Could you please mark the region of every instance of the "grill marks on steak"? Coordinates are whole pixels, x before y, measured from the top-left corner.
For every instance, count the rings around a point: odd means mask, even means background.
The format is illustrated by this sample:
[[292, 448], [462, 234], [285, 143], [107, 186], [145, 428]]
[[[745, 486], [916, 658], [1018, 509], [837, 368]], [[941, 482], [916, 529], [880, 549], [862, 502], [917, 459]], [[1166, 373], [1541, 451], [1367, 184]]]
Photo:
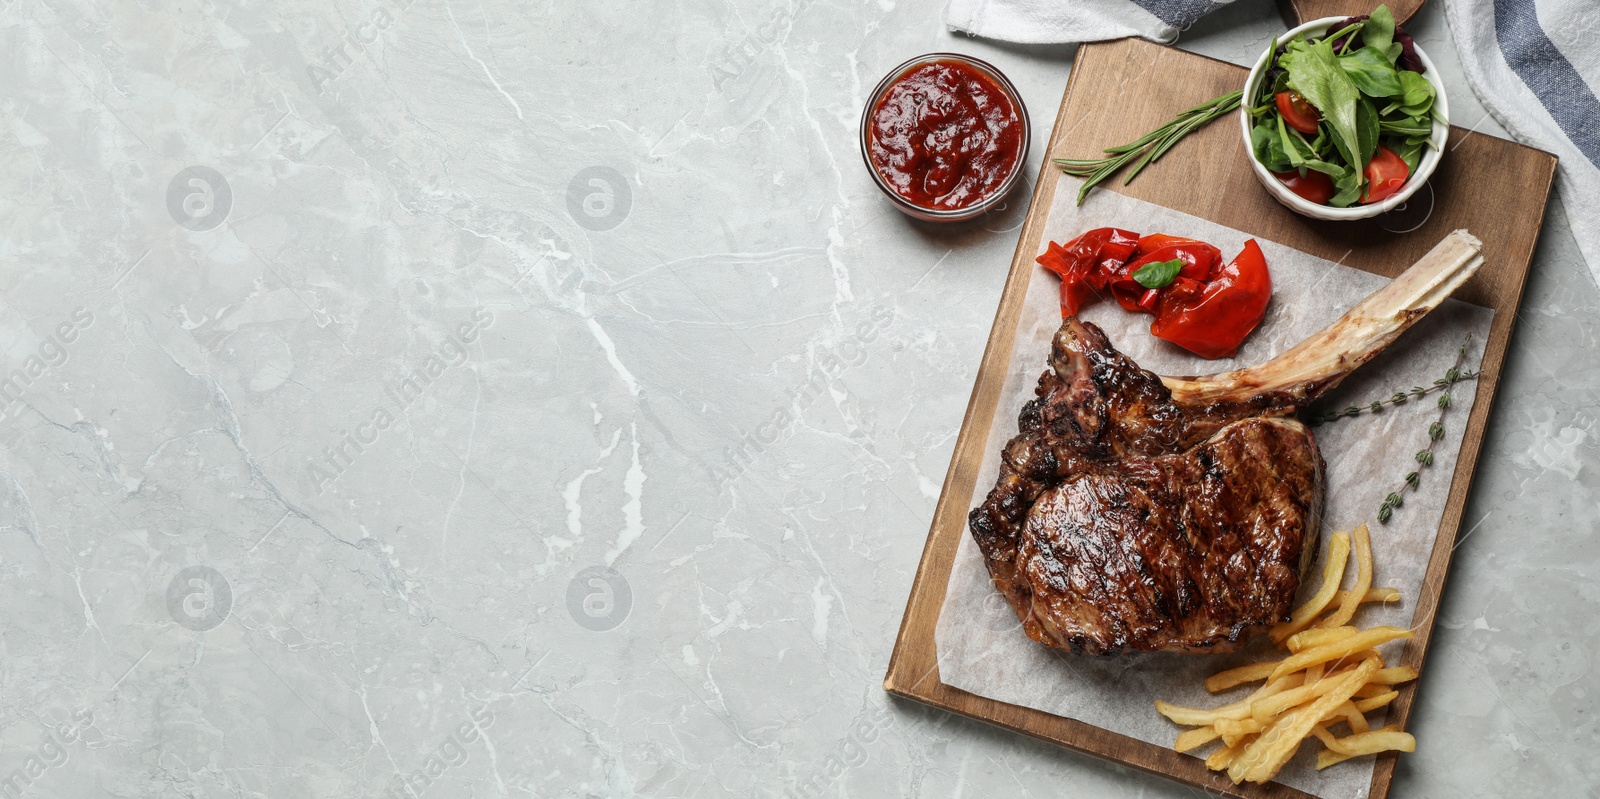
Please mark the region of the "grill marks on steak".
[[1093, 470], [1072, 476], [1039, 496], [1019, 537], [1015, 570], [1030, 589], [1029, 617], [1045, 642], [1076, 651], [1104, 653], [1131, 650], [1220, 651], [1283, 619], [1294, 598], [1317, 517], [1321, 460], [1306, 429], [1294, 420], [1259, 418], [1233, 423], [1185, 454], [1126, 458], [1113, 470]]
[[1160, 379], [1112, 348], [1099, 327], [1069, 318], [1054, 337], [1051, 364], [1019, 418], [1019, 434], [1004, 447], [999, 480], [982, 505], [972, 511], [968, 522], [995, 582], [1035, 640], [1059, 648], [1103, 654], [1132, 650], [1224, 651], [1287, 614], [1303, 572], [1315, 552], [1323, 463], [1310, 432], [1296, 420], [1281, 418], [1306, 399], [1301, 390], [1272, 392], [1203, 405], [1176, 401]]

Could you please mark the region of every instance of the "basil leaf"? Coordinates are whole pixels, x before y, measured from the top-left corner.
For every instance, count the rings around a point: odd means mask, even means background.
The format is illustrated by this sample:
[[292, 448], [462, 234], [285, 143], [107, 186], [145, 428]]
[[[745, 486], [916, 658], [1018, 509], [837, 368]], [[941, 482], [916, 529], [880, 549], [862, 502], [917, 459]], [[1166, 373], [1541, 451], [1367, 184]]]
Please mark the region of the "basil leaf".
[[1257, 160], [1270, 171], [1279, 172], [1288, 171], [1292, 166], [1282, 148], [1282, 142], [1269, 122], [1263, 121], [1251, 130], [1252, 151]]
[[1408, 139], [1404, 141], [1392, 141], [1388, 146], [1407, 163], [1408, 171], [1408, 176], [1414, 174], [1417, 170], [1424, 145], [1421, 141], [1413, 142]]
[[1321, 112], [1330, 129], [1333, 144], [1358, 175], [1365, 169], [1365, 161], [1360, 158], [1356, 128], [1356, 104], [1360, 91], [1334, 55], [1329, 41], [1325, 39], [1315, 43], [1308, 43], [1303, 40], [1292, 42], [1283, 59], [1290, 75], [1290, 82], [1301, 95]]
[[1341, 165], [1321, 160], [1307, 159], [1302, 162], [1301, 166], [1305, 169], [1324, 173], [1334, 178], [1338, 178], [1348, 172], [1347, 168]]
[[1434, 86], [1424, 77], [1408, 70], [1400, 70], [1400, 103], [1406, 110], [1406, 114], [1414, 117], [1424, 110], [1434, 106]]
[[1381, 98], [1403, 95], [1403, 85], [1397, 69], [1384, 52], [1369, 46], [1338, 58], [1338, 63], [1364, 95]]
[[1411, 117], [1422, 117], [1431, 111], [1435, 99], [1431, 96], [1415, 106], [1402, 106], [1399, 110], [1400, 116]]
[[1380, 129], [1379, 116], [1372, 102], [1364, 97], [1357, 102], [1357, 126], [1358, 144], [1363, 162], [1370, 161], [1377, 148]]
[[[1363, 41], [1366, 46], [1382, 51], [1387, 51], [1393, 42], [1396, 22], [1391, 10], [1385, 5], [1379, 5], [1370, 15], [1362, 30]], [[1393, 64], [1398, 54], [1389, 58], [1390, 63]]]
[[1303, 155], [1287, 126], [1285, 120], [1280, 116], [1277, 120], [1277, 131], [1283, 152], [1292, 166], [1299, 167], [1305, 160]]
[[1314, 155], [1325, 160], [1324, 156], [1330, 146], [1328, 137], [1326, 131], [1320, 125], [1317, 136], [1311, 143], [1311, 148]]
[[1413, 118], [1397, 122], [1378, 122], [1380, 132], [1409, 136], [1429, 136], [1432, 132], [1432, 122], [1424, 122]]
[[1286, 71], [1280, 71], [1275, 79], [1273, 83], [1272, 92], [1274, 96], [1279, 92], [1284, 91], [1288, 89], [1288, 75]]
[[1336, 194], [1330, 199], [1328, 204], [1335, 207], [1347, 207], [1353, 204], [1360, 198], [1365, 180], [1362, 173], [1353, 170], [1334, 178], [1335, 186], [1337, 190]]
[[1184, 266], [1182, 259], [1175, 258], [1169, 261], [1147, 263], [1134, 272], [1132, 276], [1140, 284], [1149, 289], [1159, 289], [1170, 285]]

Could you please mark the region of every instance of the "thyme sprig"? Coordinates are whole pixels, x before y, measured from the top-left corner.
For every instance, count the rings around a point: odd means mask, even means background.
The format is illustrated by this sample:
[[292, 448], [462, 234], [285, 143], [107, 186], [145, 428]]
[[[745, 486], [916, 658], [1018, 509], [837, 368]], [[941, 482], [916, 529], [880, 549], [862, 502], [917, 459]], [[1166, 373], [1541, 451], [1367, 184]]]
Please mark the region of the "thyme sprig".
[[[1306, 423], [1313, 428], [1327, 423], [1368, 413], [1381, 412], [1386, 406], [1401, 405], [1439, 391], [1448, 391], [1455, 383], [1476, 378], [1481, 373], [1475, 370], [1463, 371], [1452, 369], [1447, 371], [1445, 377], [1435, 380], [1431, 386], [1426, 387], [1416, 386], [1408, 391], [1397, 391], [1387, 399], [1349, 406], [1341, 410], [1324, 413], [1306, 419]], [[1447, 405], [1449, 401], [1447, 395], [1439, 400]]]
[[1439, 412], [1438, 418], [1429, 424], [1428, 431], [1428, 442], [1425, 448], [1417, 452], [1414, 457], [1419, 466], [1405, 475], [1403, 482], [1396, 490], [1389, 493], [1381, 504], [1378, 513], [1378, 522], [1386, 524], [1392, 516], [1394, 509], [1402, 506], [1404, 492], [1418, 490], [1420, 483], [1420, 471], [1434, 464], [1434, 448], [1446, 433], [1443, 424], [1444, 416], [1452, 404], [1450, 389], [1461, 380], [1477, 376], [1478, 372], [1462, 372], [1460, 367], [1471, 341], [1470, 335], [1462, 343], [1454, 363], [1446, 373], [1444, 378], [1435, 381], [1433, 389], [1442, 390], [1436, 401]]
[[1148, 165], [1158, 160], [1184, 136], [1211, 121], [1229, 113], [1238, 108], [1243, 91], [1235, 91], [1220, 96], [1182, 112], [1171, 121], [1130, 143], [1104, 150], [1108, 157], [1096, 159], [1054, 159], [1055, 163], [1067, 174], [1085, 179], [1077, 198], [1077, 205], [1082, 205], [1090, 189], [1112, 176], [1131, 162], [1135, 165], [1124, 181], [1126, 186]]

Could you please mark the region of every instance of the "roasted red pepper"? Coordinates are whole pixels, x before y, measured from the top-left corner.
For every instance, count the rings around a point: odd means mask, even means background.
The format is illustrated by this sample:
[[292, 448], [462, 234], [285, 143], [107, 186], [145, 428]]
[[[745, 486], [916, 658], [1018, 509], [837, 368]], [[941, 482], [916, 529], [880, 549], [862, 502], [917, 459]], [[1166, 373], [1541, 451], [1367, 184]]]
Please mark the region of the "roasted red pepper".
[[1177, 244], [1199, 244], [1210, 247], [1210, 245], [1195, 239], [1164, 234], [1149, 234], [1139, 238], [1136, 254], [1140, 256], [1146, 255], [1164, 247]]
[[1164, 262], [1176, 259], [1184, 262], [1178, 276], [1199, 281], [1208, 280], [1220, 261], [1220, 251], [1208, 243], [1160, 234], [1154, 234], [1140, 238], [1139, 257], [1125, 265], [1110, 282], [1112, 294], [1127, 311], [1156, 313], [1155, 294], [1161, 290], [1146, 287], [1134, 278], [1134, 273], [1147, 264]]
[[1157, 304], [1156, 319], [1151, 328], [1152, 334], [1208, 359], [1233, 356], [1243, 341], [1262, 319], [1271, 296], [1271, 280], [1263, 254], [1255, 240], [1247, 240], [1242, 252], [1206, 283], [1178, 277], [1164, 290]]
[[1136, 233], [1114, 228], [1100, 228], [1086, 232], [1064, 246], [1051, 242], [1046, 253], [1035, 259], [1041, 266], [1061, 277], [1061, 304], [1063, 316], [1072, 316], [1100, 290], [1105, 288], [1109, 279], [1119, 271], [1138, 246], [1139, 239]]
[[[1262, 252], [1253, 238], [1233, 261], [1223, 265], [1220, 250], [1204, 241], [1160, 234], [1142, 236], [1122, 229], [1100, 228], [1087, 232], [1063, 246], [1051, 241], [1045, 253], [1036, 259], [1041, 266], [1061, 277], [1062, 316], [1073, 316], [1104, 288], [1128, 311], [1153, 314], [1152, 334], [1208, 359], [1231, 356], [1263, 317], [1271, 294], [1271, 280]], [[1134, 274], [1147, 265], [1167, 263], [1176, 260], [1182, 265], [1168, 284], [1151, 287], [1139, 282]], [[1158, 268], [1151, 271], [1164, 277], [1171, 273]]]

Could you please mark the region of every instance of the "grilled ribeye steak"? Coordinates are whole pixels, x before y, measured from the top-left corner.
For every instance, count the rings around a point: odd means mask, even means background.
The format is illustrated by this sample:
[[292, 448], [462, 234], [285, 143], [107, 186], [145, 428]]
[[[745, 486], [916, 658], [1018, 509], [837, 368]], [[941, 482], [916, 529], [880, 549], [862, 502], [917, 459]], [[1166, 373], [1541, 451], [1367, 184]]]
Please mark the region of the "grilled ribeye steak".
[[1458, 230], [1399, 278], [1325, 329], [1263, 366], [1200, 378], [1160, 378], [1115, 350], [1098, 327], [1069, 317], [1054, 337], [1050, 365], [1019, 417], [1019, 434], [1004, 447], [998, 482], [968, 520], [995, 584], [1016, 611], [1026, 634], [1040, 643], [1077, 652], [1108, 654], [1133, 650], [1228, 652], [1259, 630], [1286, 619], [1302, 578], [1316, 556], [1323, 487], [1323, 463], [1313, 435], [1291, 416], [1378, 352], [1462, 284], [1482, 263], [1477, 240]]
[[1267, 414], [1294, 406], [1287, 395], [1263, 395], [1263, 401], [1193, 405], [1176, 400], [1160, 379], [1115, 350], [1097, 326], [1069, 318], [1054, 337], [1052, 363], [1019, 419], [1020, 434], [1005, 447], [999, 483], [968, 521], [993, 576], [1034, 640], [1075, 651], [1097, 653], [1144, 650], [1218, 651], [1281, 619], [1293, 600], [1308, 553], [1314, 553], [1324, 469], [1312, 435], [1299, 421]]

